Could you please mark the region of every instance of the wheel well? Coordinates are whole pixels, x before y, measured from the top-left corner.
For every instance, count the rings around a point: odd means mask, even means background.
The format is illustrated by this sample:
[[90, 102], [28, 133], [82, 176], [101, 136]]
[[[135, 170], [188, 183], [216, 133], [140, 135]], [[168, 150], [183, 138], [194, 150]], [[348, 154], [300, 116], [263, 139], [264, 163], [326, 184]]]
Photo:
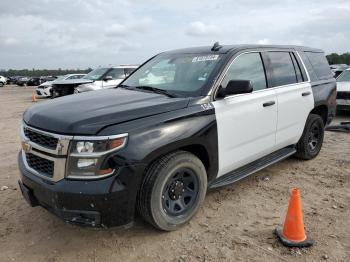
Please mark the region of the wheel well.
[[207, 171], [208, 171], [210, 164], [209, 155], [205, 147], [201, 145], [197, 144], [192, 145], [186, 146], [178, 149], [181, 150], [187, 151], [193, 154], [201, 160]]
[[315, 114], [320, 115], [323, 120], [325, 126], [327, 124], [328, 112], [328, 107], [325, 105], [321, 105], [316, 107], [309, 113], [311, 114]]

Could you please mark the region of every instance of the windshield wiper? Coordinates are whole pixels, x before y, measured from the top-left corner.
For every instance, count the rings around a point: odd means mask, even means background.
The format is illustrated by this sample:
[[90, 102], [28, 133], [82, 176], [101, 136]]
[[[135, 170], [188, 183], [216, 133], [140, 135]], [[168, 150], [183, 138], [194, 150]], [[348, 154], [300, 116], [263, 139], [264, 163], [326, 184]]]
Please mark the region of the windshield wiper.
[[166, 90], [153, 87], [149, 86], [137, 86], [134, 88], [139, 89], [150, 91], [156, 93], [165, 95], [172, 98], [176, 97], [175, 95], [171, 93]]
[[130, 90], [134, 90], [134, 88], [128, 85], [122, 84], [117, 86], [119, 89], [119, 87], [124, 88]]

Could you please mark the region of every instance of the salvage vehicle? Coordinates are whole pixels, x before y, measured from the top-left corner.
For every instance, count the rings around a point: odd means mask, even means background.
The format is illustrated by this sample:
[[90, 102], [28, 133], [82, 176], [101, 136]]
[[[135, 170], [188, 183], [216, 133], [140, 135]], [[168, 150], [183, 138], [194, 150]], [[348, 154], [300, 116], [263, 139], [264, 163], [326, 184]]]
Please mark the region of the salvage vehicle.
[[79, 80], [65, 81], [58, 81], [54, 83], [52, 91], [53, 95], [52, 98], [68, 95], [75, 93], [80, 93], [88, 91], [101, 90], [110, 88], [114, 88], [127, 77], [128, 73], [129, 74], [137, 68], [137, 66], [130, 66], [121, 66], [102, 68], [98, 68], [92, 71], [85, 76]]
[[8, 79], [5, 77], [0, 75], [0, 87], [2, 87], [7, 83]]
[[28, 77], [21, 77], [17, 79], [16, 84], [19, 86], [26, 86], [28, 81], [29, 81], [30, 78]]
[[291, 46], [231, 45], [225, 46], [216, 43], [211, 47], [198, 47], [165, 52], [152, 57], [137, 69], [116, 88], [59, 98], [47, 103], [40, 103], [33, 106], [24, 113], [21, 131], [22, 147], [18, 160], [21, 175], [19, 184], [24, 197], [31, 206], [41, 205], [69, 223], [97, 227], [131, 226], [137, 209], [143, 219], [159, 229], [169, 231], [177, 229], [190, 221], [201, 205], [208, 190], [231, 184], [283, 159], [293, 155], [298, 158], [308, 160], [317, 156], [322, 146], [325, 127], [335, 115], [336, 99], [336, 84], [323, 51], [312, 48]]
[[42, 83], [40, 77], [33, 77], [29, 79], [27, 83], [27, 86], [38, 86]]
[[74, 93], [84, 93], [82, 92], [101, 90], [109, 88], [114, 88], [120, 83], [135, 70], [139, 66], [135, 65], [123, 65], [117, 66], [109, 69], [107, 68], [100, 68], [86, 77], [94, 81], [90, 83], [81, 84], [74, 89]]
[[337, 82], [337, 98], [336, 96], [337, 108], [339, 110], [350, 110], [350, 69], [346, 69], [336, 80]]
[[52, 97], [52, 85], [57, 82], [68, 80], [73, 80], [80, 79], [86, 75], [87, 74], [69, 74], [61, 76], [51, 81], [47, 81], [38, 86], [36, 90], [38, 97]]

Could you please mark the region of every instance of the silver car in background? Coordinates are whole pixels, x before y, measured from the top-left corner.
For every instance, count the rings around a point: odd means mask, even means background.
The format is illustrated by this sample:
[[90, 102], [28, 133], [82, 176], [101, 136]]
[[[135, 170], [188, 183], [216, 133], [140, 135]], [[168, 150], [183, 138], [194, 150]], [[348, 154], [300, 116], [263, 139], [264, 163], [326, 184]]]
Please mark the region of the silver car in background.
[[66, 75], [60, 76], [56, 79], [52, 81], [48, 81], [43, 83], [37, 87], [36, 92], [37, 96], [40, 97], [51, 97], [52, 95], [52, 85], [56, 82], [64, 80], [70, 80], [79, 79], [83, 78], [86, 74], [68, 74]]
[[83, 78], [88, 79], [92, 81], [89, 83], [82, 84], [74, 88], [74, 93], [80, 93], [90, 91], [94, 91], [99, 90], [116, 87], [128, 76], [135, 70], [138, 68], [138, 65], [118, 65], [120, 66], [106, 67], [102, 68], [98, 68], [92, 71]]

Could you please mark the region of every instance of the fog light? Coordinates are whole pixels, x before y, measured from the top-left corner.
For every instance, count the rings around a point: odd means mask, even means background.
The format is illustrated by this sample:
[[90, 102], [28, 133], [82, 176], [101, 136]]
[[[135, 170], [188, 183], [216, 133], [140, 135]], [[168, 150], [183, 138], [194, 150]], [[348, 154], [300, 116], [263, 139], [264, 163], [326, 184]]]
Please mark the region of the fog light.
[[97, 163], [97, 159], [79, 159], [77, 163], [77, 167], [80, 168], [84, 168], [95, 167], [96, 163]]

